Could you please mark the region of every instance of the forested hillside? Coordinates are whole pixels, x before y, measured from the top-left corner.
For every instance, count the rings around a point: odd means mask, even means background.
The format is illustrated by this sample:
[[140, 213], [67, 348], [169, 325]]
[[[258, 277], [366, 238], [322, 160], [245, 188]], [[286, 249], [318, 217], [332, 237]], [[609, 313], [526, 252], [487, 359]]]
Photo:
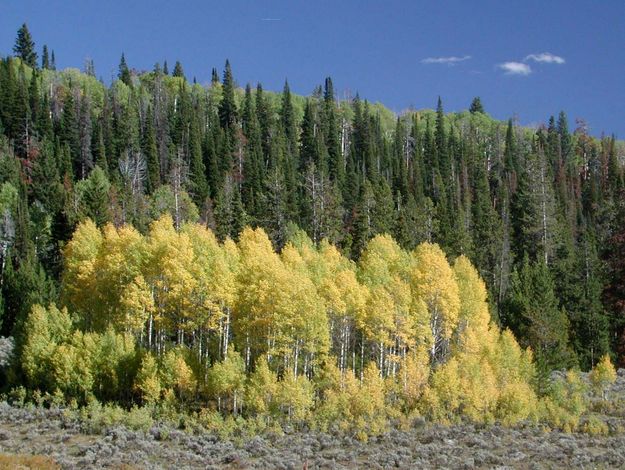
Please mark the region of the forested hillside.
[[[0, 61], [0, 316], [2, 336], [14, 335], [22, 363], [10, 376], [14, 383], [84, 399], [88, 395], [125, 402], [158, 400], [167, 389], [183, 397], [205, 393], [236, 414], [245, 407], [241, 401], [245, 373], [266, 385], [279, 378], [284, 389], [280, 406], [289, 415], [313, 405], [307, 380], [322, 380], [313, 387], [328, 400], [348, 400], [350, 387], [373, 387], [388, 376], [403, 386], [390, 392], [398, 409], [426, 403], [433, 414], [462, 413], [502, 418], [511, 414], [505, 397], [524, 395], [528, 403], [508, 405], [526, 418], [537, 406], [531, 387], [523, 395], [506, 388], [534, 384], [534, 359], [539, 382], [553, 369], [594, 367], [605, 354], [625, 363], [625, 215], [623, 143], [612, 137], [592, 137], [581, 119], [572, 130], [564, 111], [535, 130], [490, 118], [477, 97], [466, 112], [445, 114], [440, 97], [435, 110], [408, 111], [398, 116], [359, 97], [338, 100], [330, 77], [305, 98], [291, 93], [287, 82], [281, 94], [263, 90], [261, 84], [239, 87], [227, 60], [221, 76], [214, 68], [210, 85], [188, 82], [178, 61], [170, 75], [166, 61], [150, 71], [135, 71], [122, 55], [117, 79], [108, 85], [97, 79], [94, 64], [58, 72], [46, 46], [39, 61], [26, 26], [18, 34], [13, 53]], [[136, 361], [135, 377], [120, 378], [101, 363], [109, 348], [119, 361]], [[493, 392], [476, 391], [465, 371], [482, 371]], [[263, 412], [273, 399], [258, 391], [250, 405]], [[366, 382], [335, 385], [347, 369]], [[211, 372], [219, 366], [228, 378], [211, 384]], [[441, 390], [445, 383], [455, 383], [468, 394]], [[501, 360], [508, 364], [517, 376], [509, 378]], [[478, 402], [488, 396], [500, 397], [493, 403]], [[82, 359], [91, 365], [76, 368]], [[330, 374], [325, 380], [315, 370]]]

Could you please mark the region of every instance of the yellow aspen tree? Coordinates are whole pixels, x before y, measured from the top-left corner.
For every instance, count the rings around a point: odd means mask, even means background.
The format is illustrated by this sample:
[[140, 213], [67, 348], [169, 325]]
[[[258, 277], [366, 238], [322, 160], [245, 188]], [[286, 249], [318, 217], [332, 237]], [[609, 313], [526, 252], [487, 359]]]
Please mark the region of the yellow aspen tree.
[[350, 422], [352, 421], [349, 412], [350, 401], [349, 396], [346, 392], [347, 387], [346, 383], [351, 378], [354, 390], [358, 387], [358, 382], [351, 371], [348, 370], [343, 372], [337, 367], [335, 358], [331, 357], [327, 357], [325, 361], [317, 370], [313, 378], [317, 399], [314, 414], [314, 422], [321, 430], [326, 431], [331, 424], [335, 424], [344, 430], [348, 428]]
[[499, 390], [496, 376], [490, 364], [486, 358], [476, 354], [470, 353], [462, 353], [457, 356], [459, 382], [460, 390], [461, 413], [474, 422], [492, 422], [499, 397]]
[[[165, 333], [176, 335], [178, 344], [184, 344], [185, 333], [194, 329], [193, 293], [197, 285], [197, 280], [190, 271], [195, 261], [192, 245], [188, 235], [184, 233], [179, 234], [174, 228], [171, 216], [166, 215], [151, 224], [148, 241], [148, 260], [145, 277], [147, 282], [152, 286], [155, 300], [155, 325], [158, 330], [154, 338], [158, 352], [163, 352]], [[152, 327], [153, 322], [149, 321], [148, 330], [148, 341], [150, 347], [153, 338]]]
[[[221, 358], [226, 357], [230, 336], [230, 328], [231, 312], [236, 292], [236, 272], [230, 254], [226, 251], [226, 247], [220, 245], [212, 232], [204, 227], [197, 224], [185, 224], [182, 229], [182, 233], [188, 235], [193, 251], [195, 262], [188, 268], [197, 282], [193, 294], [193, 309], [195, 318], [197, 354], [200, 361], [204, 365], [208, 363], [210, 342], [211, 336], [218, 337], [217, 353], [216, 357]], [[234, 249], [234, 255], [236, 260], [236, 245], [229, 240], [227, 240], [228, 249]]]
[[222, 308], [225, 312], [224, 321], [221, 334], [223, 355], [227, 355], [229, 345], [232, 335], [232, 319], [233, 311], [236, 301], [236, 297], [239, 287], [237, 283], [240, 267], [240, 254], [237, 244], [231, 239], [227, 237], [222, 246], [222, 255], [223, 267], [220, 263], [220, 269], [223, 269], [223, 280], [219, 281], [215, 287], [215, 291], [222, 304]]
[[275, 356], [285, 354], [285, 332], [289, 330], [292, 322], [292, 315], [288, 312], [278, 312], [285, 309], [288, 302], [288, 295], [285, 290], [291, 282], [280, 258], [274, 251], [271, 243], [264, 230], [245, 228], [240, 235], [238, 244], [240, 252], [240, 268], [238, 273], [236, 310], [233, 319], [233, 325], [238, 342], [238, 348], [243, 351], [246, 368], [250, 369], [252, 360], [266, 353], [270, 364]]
[[425, 411], [435, 420], [439, 420], [445, 422], [455, 421], [459, 415], [458, 410], [461, 404], [462, 394], [458, 361], [453, 357], [445, 363], [439, 366], [434, 372], [431, 377], [430, 384], [430, 389], [425, 396]]
[[356, 367], [354, 356], [355, 351], [350, 350], [356, 334], [356, 319], [363, 319], [369, 296], [369, 290], [363, 285], [358, 282], [355, 271], [351, 266], [326, 277], [320, 289], [320, 293], [324, 297], [331, 324], [332, 335], [334, 344], [333, 350], [337, 357], [339, 369], [344, 372], [348, 365], [349, 357], [352, 356], [352, 368]]
[[138, 320], [131, 317], [135, 314], [142, 314], [142, 309], [135, 304], [133, 311], [128, 311], [121, 301], [131, 285], [132, 294], [137, 295], [143, 300], [144, 294], [139, 290], [147, 288], [144, 284], [136, 284], [137, 279], [141, 276], [147, 254], [145, 241], [143, 236], [131, 226], [124, 226], [118, 229], [110, 224], [103, 228], [103, 241], [95, 265], [95, 270], [97, 278], [97, 287], [94, 293], [98, 300], [97, 311], [98, 317], [93, 327], [99, 331], [104, 331], [110, 324], [119, 331], [130, 331], [137, 328]]
[[[301, 256], [305, 261], [308, 267], [309, 276], [315, 285], [324, 303], [329, 324], [328, 328], [332, 352], [336, 356], [338, 366], [343, 373], [353, 351], [350, 347], [356, 333], [355, 326], [355, 318], [363, 316], [368, 294], [367, 288], [358, 282], [356, 275], [356, 265], [344, 256], [333, 246], [323, 239], [317, 252], [310, 245], [304, 244], [299, 250]], [[352, 355], [352, 367], [354, 361]]]
[[450, 338], [458, 323], [460, 307], [460, 299], [458, 285], [455, 274], [449, 265], [443, 252], [437, 244], [423, 243], [414, 250], [414, 260], [411, 279], [413, 298], [425, 304], [429, 317], [431, 336], [430, 352], [432, 360], [436, 363], [443, 362], [448, 355]]
[[128, 333], [116, 333], [111, 326], [103, 333], [96, 336], [96, 350], [93, 356], [94, 393], [100, 401], [110, 401], [119, 399], [132, 388], [133, 375], [135, 371], [130, 365], [134, 363], [136, 355], [134, 337]]
[[263, 356], [256, 361], [254, 372], [251, 373], [247, 382], [245, 395], [246, 399], [246, 405], [249, 410], [257, 415], [263, 416], [269, 414], [273, 410], [278, 392], [278, 381], [277, 376], [269, 367], [266, 358]]
[[293, 372], [297, 376], [300, 369], [307, 374], [318, 355], [326, 354], [329, 349], [329, 342], [328, 321], [324, 303], [311, 279], [305, 262], [293, 245], [289, 244], [283, 249], [281, 257], [283, 261], [285, 278], [282, 285], [285, 295], [280, 296], [281, 301], [278, 306], [281, 317], [290, 317], [291, 321], [287, 325], [288, 330], [284, 332], [284, 339], [290, 345]]
[[216, 363], [208, 370], [208, 393], [217, 399], [219, 412], [225, 409], [237, 414], [243, 405], [242, 401], [245, 390], [245, 367], [242, 359], [238, 352], [233, 350], [224, 360]]
[[155, 310], [154, 299], [150, 287], [146, 282], [142, 275], [137, 275], [131, 282], [127, 284], [121, 294], [119, 309], [118, 320], [114, 323], [117, 329], [132, 333], [139, 335], [143, 333], [146, 323]]
[[616, 381], [617, 375], [616, 371], [610, 359], [609, 355], [605, 354], [590, 372], [590, 379], [592, 386], [594, 392], [605, 400], [607, 397], [607, 388]]
[[63, 250], [64, 268], [62, 283], [63, 300], [65, 304], [78, 314], [84, 326], [89, 329], [96, 320], [98, 301], [94, 294], [98, 286], [95, 275], [95, 263], [103, 241], [102, 233], [91, 220], [87, 219], [79, 224], [74, 232], [72, 237]]
[[458, 318], [457, 334], [459, 342], [462, 342], [462, 338], [463, 332], [470, 327], [476, 334], [485, 336], [488, 335], [490, 316], [488, 308], [486, 286], [484, 282], [480, 277], [477, 271], [466, 256], [462, 255], [455, 260], [453, 268], [457, 280], [460, 300], [460, 308]]
[[429, 354], [426, 348], [422, 346], [410, 351], [403, 359], [400, 364], [400, 368], [397, 380], [399, 387], [399, 394], [403, 403], [403, 407], [405, 411], [412, 411], [416, 408], [423, 392], [427, 385], [430, 373], [429, 360]]
[[25, 336], [20, 359], [21, 367], [31, 388], [47, 389], [51, 384], [49, 362], [58, 344], [62, 344], [68, 339], [71, 332], [71, 320], [66, 308], [60, 310], [53, 304], [46, 308], [36, 304], [31, 309], [24, 326]]
[[134, 387], [136, 391], [140, 394], [141, 398], [144, 403], [155, 403], [160, 400], [161, 392], [162, 389], [159, 377], [157, 363], [153, 355], [148, 352], [143, 356], [140, 367], [137, 374]]
[[307, 418], [314, 403], [314, 393], [312, 383], [304, 376], [296, 377], [292, 370], [290, 369], [285, 372], [284, 378], [278, 384], [278, 392], [277, 403], [290, 420], [301, 421]]
[[84, 404], [91, 395], [94, 384], [93, 369], [93, 361], [96, 345], [93, 334], [86, 334], [75, 330], [68, 342], [58, 345], [50, 357], [50, 370], [52, 378], [52, 390], [60, 390], [68, 397], [76, 398]]
[[395, 375], [400, 363], [409, 351], [425, 341], [429, 328], [429, 318], [424, 304], [414, 297], [411, 286], [413, 258], [403, 250], [399, 246], [391, 237], [384, 235], [373, 238], [367, 245], [359, 261], [360, 277], [363, 282], [370, 290], [369, 301], [376, 302], [368, 309], [371, 314], [376, 315], [376, 311], [381, 312], [379, 303], [381, 299], [380, 290], [386, 293], [389, 299], [388, 304], [389, 311], [383, 315], [383, 321], [387, 326], [386, 348], [379, 348], [383, 355], [378, 358], [378, 365], [384, 376]]
[[192, 397], [196, 387], [196, 382], [191, 369], [185, 360], [181, 349], [177, 348], [170, 350], [164, 355], [159, 372], [160, 380], [161, 384], [164, 389], [173, 391], [179, 399], [184, 401]]

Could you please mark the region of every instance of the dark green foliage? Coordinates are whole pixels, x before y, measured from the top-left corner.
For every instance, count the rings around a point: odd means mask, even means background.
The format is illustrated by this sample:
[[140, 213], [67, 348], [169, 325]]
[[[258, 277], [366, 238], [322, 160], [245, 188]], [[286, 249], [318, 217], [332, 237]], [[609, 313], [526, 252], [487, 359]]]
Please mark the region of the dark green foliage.
[[35, 50], [35, 44], [25, 22], [17, 32], [17, 37], [13, 47], [13, 51], [17, 57], [19, 57], [24, 63], [32, 68], [37, 68], [37, 54]]
[[151, 108], [148, 108], [147, 116], [145, 122], [142, 143], [142, 150], [146, 158], [147, 169], [146, 186], [147, 193], [151, 193], [160, 185], [161, 177], [160, 163], [153, 121], [154, 120]]
[[194, 118], [189, 125], [190, 129], [189, 133], [190, 161], [189, 172], [190, 170], [190, 190], [194, 201], [199, 208], [203, 206], [209, 193], [208, 183], [206, 177], [206, 170], [203, 159], [201, 134], [197, 118]]
[[216, 225], [216, 234], [222, 241], [229, 237], [233, 239], [237, 239], [240, 232], [247, 223], [247, 218], [241, 200], [241, 196], [238, 190], [229, 177], [223, 188], [219, 191], [215, 200], [215, 206], [214, 210]]
[[47, 45], [43, 45], [42, 56], [42, 66], [41, 68], [45, 70], [50, 69], [50, 59], [48, 51]]
[[2, 293], [4, 305], [4, 315], [0, 335], [5, 336], [13, 335], [18, 337], [22, 334], [21, 327], [33, 304], [45, 305], [54, 300], [57, 295], [55, 283], [48, 277], [43, 268], [35, 259], [32, 254], [24, 258], [7, 262], [3, 278]]
[[485, 113], [480, 97], [475, 97], [472, 101], [470, 106], [469, 111], [471, 114], [480, 113]]
[[231, 68], [229, 61], [227, 59], [225, 66], [223, 77], [222, 91], [223, 95], [222, 100], [219, 106], [219, 117], [222, 128], [231, 129], [236, 123], [238, 114], [234, 94], [235, 86]]
[[81, 186], [80, 188], [81, 210], [82, 213], [78, 216], [88, 217], [94, 221], [100, 227], [110, 220], [109, 205], [109, 198], [110, 183], [103, 170], [96, 166], [87, 179], [80, 182]]
[[531, 346], [534, 352], [539, 370], [546, 375], [550, 370], [569, 368], [576, 363], [575, 355], [569, 346], [569, 323], [566, 312], [560, 306], [556, 296], [554, 282], [548, 267], [543, 260], [531, 261], [526, 255], [522, 262], [512, 274], [511, 290], [504, 318], [504, 324], [512, 329], [526, 346]]
[[132, 80], [129, 68], [126, 62], [124, 53], [122, 53], [118, 69], [118, 79], [127, 85], [132, 87]]
[[178, 61], [176, 61], [172, 75], [173, 77], [177, 77], [184, 78], [184, 72], [182, 66], [182, 64]]
[[612, 350], [616, 352], [619, 366], [625, 366], [625, 191], [622, 190], [618, 195], [616, 206], [614, 212], [614, 218], [611, 222], [610, 235], [604, 248], [604, 258], [606, 262], [606, 287], [604, 291], [604, 299], [610, 323], [610, 334]]

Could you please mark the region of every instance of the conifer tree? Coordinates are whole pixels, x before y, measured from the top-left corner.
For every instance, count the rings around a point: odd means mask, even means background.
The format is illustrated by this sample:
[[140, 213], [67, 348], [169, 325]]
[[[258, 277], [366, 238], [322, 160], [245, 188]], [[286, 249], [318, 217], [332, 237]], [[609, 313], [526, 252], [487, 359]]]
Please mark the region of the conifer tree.
[[126, 62], [124, 53], [122, 53], [118, 69], [118, 79], [120, 80], [128, 86], [132, 86], [132, 80], [129, 68]]
[[51, 69], [50, 68], [50, 59], [48, 51], [47, 45], [43, 45], [42, 56], [42, 63], [41, 68], [45, 70]]
[[261, 211], [260, 202], [262, 192], [264, 167], [262, 144], [260, 130], [250, 85], [246, 86], [244, 105], [242, 119], [242, 129], [246, 139], [245, 153], [243, 173], [244, 178], [242, 183], [241, 190], [242, 201], [248, 212], [252, 217], [257, 218]]
[[146, 189], [148, 194], [152, 193], [160, 184], [161, 180], [160, 163], [153, 121], [152, 107], [148, 108], [144, 128], [142, 143], [142, 150], [146, 157], [147, 170]]
[[172, 74], [173, 77], [176, 77], [185, 78], [182, 66], [183, 65], [179, 62], [181, 61], [176, 61]]
[[203, 159], [201, 135], [197, 118], [193, 117], [190, 126], [189, 144], [190, 148], [190, 171], [191, 193], [197, 206], [202, 207], [204, 204], [209, 193], [208, 183], [206, 177], [206, 170]]
[[340, 142], [334, 90], [332, 78], [326, 77], [324, 87], [324, 105], [325, 141], [328, 152], [328, 167], [330, 176], [332, 180], [337, 182], [338, 187], [342, 189], [345, 177], [345, 162]]
[[481, 101], [480, 97], [475, 97], [472, 101], [470, 106], [469, 111], [472, 114], [481, 113], [483, 114], [485, 112], [482, 104]]
[[37, 69], [37, 54], [35, 50], [35, 44], [25, 22], [17, 32], [17, 37], [13, 49], [15, 56], [20, 58], [25, 64], [34, 69]]
[[219, 105], [219, 115], [221, 126], [224, 129], [230, 130], [236, 125], [238, 114], [234, 94], [235, 85], [230, 64], [227, 59], [225, 66], [222, 85], [223, 87], [223, 97], [221, 102]]
[[[527, 254], [519, 267], [513, 274], [510, 297], [505, 318], [505, 324], [511, 327], [527, 345], [531, 346], [536, 356], [537, 364], [542, 378], [546, 380], [546, 374], [553, 369], [566, 368], [573, 366], [576, 362], [576, 358], [569, 345], [569, 322], [565, 311], [561, 309], [555, 295], [553, 279], [545, 262], [542, 258], [530, 263]], [[545, 386], [544, 381], [540, 386]]]

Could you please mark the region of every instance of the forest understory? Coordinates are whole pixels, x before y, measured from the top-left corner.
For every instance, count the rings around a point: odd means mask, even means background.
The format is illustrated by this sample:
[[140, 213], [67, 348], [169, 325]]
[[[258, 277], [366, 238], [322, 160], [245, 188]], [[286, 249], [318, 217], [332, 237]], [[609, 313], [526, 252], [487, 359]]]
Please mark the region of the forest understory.
[[283, 433], [267, 433], [257, 436], [221, 438], [215, 434], [184, 431], [162, 422], [154, 424], [146, 431], [130, 429], [124, 426], [112, 426], [90, 433], [86, 422], [71, 418], [64, 410], [12, 406], [4, 402], [0, 404], [0, 468], [14, 468], [19, 456], [41, 455], [46, 457], [27, 468], [123, 468], [127, 469], [190, 468], [275, 469], [330, 468], [492, 468], [507, 469], [596, 468], [600, 469], [621, 468], [625, 465], [625, 413], [622, 404], [625, 399], [625, 370], [620, 368], [616, 382], [608, 390], [609, 405], [593, 406], [591, 415], [607, 425], [608, 435], [598, 436], [587, 433], [569, 433], [553, 431], [527, 424], [511, 428], [497, 425], [479, 426], [468, 424], [448, 426], [429, 424], [421, 418], [415, 418], [405, 430], [396, 428], [365, 443], [350, 436], [285, 429]]

